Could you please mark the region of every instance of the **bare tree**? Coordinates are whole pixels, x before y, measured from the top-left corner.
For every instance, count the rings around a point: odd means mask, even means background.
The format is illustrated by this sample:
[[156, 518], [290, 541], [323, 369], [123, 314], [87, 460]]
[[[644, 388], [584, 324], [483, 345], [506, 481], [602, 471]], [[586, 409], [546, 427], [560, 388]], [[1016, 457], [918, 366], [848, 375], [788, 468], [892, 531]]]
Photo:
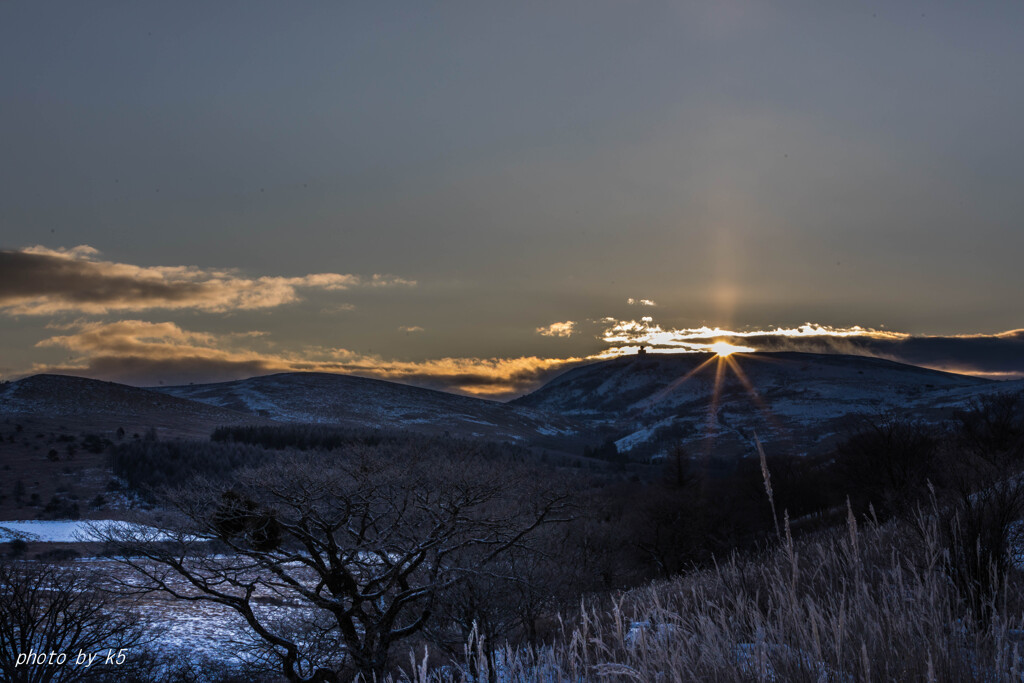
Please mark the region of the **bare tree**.
[[[334, 681], [360, 674], [368, 680], [384, 676], [392, 644], [424, 629], [439, 593], [496, 564], [508, 551], [525, 547], [525, 537], [543, 525], [565, 519], [567, 495], [538, 487], [537, 476], [507, 463], [483, 462], [467, 454], [439, 458], [407, 451], [386, 453], [357, 447], [338, 457], [293, 457], [240, 473], [231, 485], [207, 483], [169, 492], [164, 501], [177, 514], [174, 522], [147, 529], [107, 528], [103, 539], [127, 551], [121, 561], [135, 569], [136, 590], [161, 591], [179, 599], [216, 602], [235, 610], [278, 662], [278, 670], [290, 681]], [[275, 622], [259, 604], [272, 599], [306, 614], [306, 629], [299, 635]], [[333, 638], [338, 647], [325, 647]]]
[[102, 679], [115, 675], [125, 680], [138, 673], [137, 666], [144, 647], [149, 641], [145, 630], [127, 608], [101, 589], [98, 578], [86, 571], [32, 561], [0, 561], [0, 678], [11, 683], [42, 683]]

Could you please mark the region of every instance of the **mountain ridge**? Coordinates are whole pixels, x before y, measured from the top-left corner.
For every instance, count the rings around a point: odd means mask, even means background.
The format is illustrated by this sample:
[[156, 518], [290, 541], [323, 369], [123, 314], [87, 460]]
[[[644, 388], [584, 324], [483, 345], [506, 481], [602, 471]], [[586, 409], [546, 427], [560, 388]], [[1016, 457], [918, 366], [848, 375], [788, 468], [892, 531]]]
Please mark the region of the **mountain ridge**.
[[67, 375], [34, 375], [0, 386], [0, 413], [32, 413], [106, 424], [127, 421], [135, 425], [152, 423], [174, 431], [178, 422], [188, 422], [185, 434], [208, 434], [213, 426], [240, 424], [309, 423], [366, 428], [397, 429], [510, 441], [575, 452], [584, 444], [610, 440], [637, 460], [655, 456], [678, 444], [714, 448], [716, 452], [749, 454], [755, 433], [767, 444], [804, 453], [819, 451], [857, 419], [893, 412], [912, 419], [938, 420], [984, 393], [1024, 389], [1024, 380], [1004, 382], [935, 370], [875, 357], [794, 352], [735, 353], [727, 358], [691, 353], [632, 355], [573, 367], [524, 397], [502, 402], [359, 376], [316, 372], [276, 373], [227, 382], [142, 388]]
[[894, 412], [906, 418], [937, 421], [970, 402], [977, 394], [1024, 389], [1024, 382], [1003, 382], [925, 368], [876, 357], [794, 352], [759, 352], [720, 357], [713, 354], [658, 354], [634, 355], [574, 368], [556, 377], [536, 391], [514, 400], [513, 404], [555, 412], [587, 423], [636, 457], [656, 456], [679, 444], [722, 453], [750, 454], [754, 449], [754, 435], [778, 448], [804, 453], [822, 451], [857, 420]]

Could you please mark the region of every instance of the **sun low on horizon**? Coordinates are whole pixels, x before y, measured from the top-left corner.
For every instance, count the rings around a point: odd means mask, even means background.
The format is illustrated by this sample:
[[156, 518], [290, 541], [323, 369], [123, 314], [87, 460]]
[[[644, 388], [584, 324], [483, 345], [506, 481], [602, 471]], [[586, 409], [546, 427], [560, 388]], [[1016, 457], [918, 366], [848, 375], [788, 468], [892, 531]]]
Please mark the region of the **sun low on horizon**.
[[786, 2], [781, 0], [484, 2], [107, 2], [7, 0], [0, 3], [0, 681], [352, 682], [870, 680], [1022, 681], [1024, 652], [1024, 2]]
[[1024, 110], [1024, 45], [1012, 29], [1024, 20], [1024, 8], [934, 8], [925, 14], [902, 6], [796, 8], [774, 3], [641, 6], [571, 2], [547, 9], [542, 23], [532, 7], [309, 6], [285, 8], [257, 2], [241, 18], [229, 7], [136, 6], [124, 11], [66, 2], [58, 12], [25, 2], [0, 6], [0, 123], [9, 133], [0, 175], [0, 379], [49, 372], [75, 374], [142, 386], [214, 382], [289, 370], [354, 374], [501, 400], [523, 395], [570, 367], [634, 353], [797, 351], [869, 355], [1000, 380], [1024, 376], [1020, 255], [1020, 115]]
[[727, 357], [738, 352], [752, 352], [756, 350], [754, 348], [734, 345], [724, 341], [716, 341], [709, 346], [708, 349], [720, 357]]

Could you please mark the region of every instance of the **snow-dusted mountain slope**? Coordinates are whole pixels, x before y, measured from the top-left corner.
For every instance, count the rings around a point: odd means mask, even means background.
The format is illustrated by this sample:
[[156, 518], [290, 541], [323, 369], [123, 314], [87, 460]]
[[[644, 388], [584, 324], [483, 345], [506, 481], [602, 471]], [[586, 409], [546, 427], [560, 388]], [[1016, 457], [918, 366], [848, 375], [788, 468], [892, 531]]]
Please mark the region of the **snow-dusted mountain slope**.
[[223, 383], [155, 388], [164, 394], [285, 422], [330, 424], [376, 428], [403, 428], [457, 435], [556, 444], [577, 430], [579, 426], [571, 420], [539, 410], [367, 378], [324, 373], [283, 373]]
[[150, 390], [110, 382], [71, 376], [41, 374], [28, 377], [0, 386], [0, 415], [26, 416], [94, 429], [115, 429], [119, 426], [132, 429], [152, 427], [184, 435], [207, 435], [215, 426], [258, 422], [250, 415], [220, 407], [207, 405]]
[[576, 453], [609, 437], [636, 458], [661, 455], [677, 444], [706, 446], [705, 451], [723, 455], [752, 453], [755, 433], [776, 452], [805, 453], [822, 451], [848, 430], [856, 418], [892, 414], [932, 421], [944, 419], [982, 394], [1024, 390], [1024, 381], [1001, 382], [935, 371], [870, 357], [795, 353], [734, 354], [727, 362], [705, 354], [631, 356], [574, 368], [534, 392], [508, 404], [372, 379], [324, 373], [285, 373], [223, 383], [144, 389], [76, 377], [38, 375], [0, 386], [0, 414], [41, 416], [79, 427], [137, 429], [150, 426], [184, 435], [207, 436], [215, 426], [248, 423], [316, 423], [368, 428], [405, 429], [525, 443]]
[[[797, 353], [735, 354], [727, 360], [704, 354], [686, 354], [631, 356], [575, 368], [513, 404], [556, 412], [608, 428], [617, 439], [618, 448], [640, 455], [656, 455], [676, 443], [690, 444], [714, 438], [718, 449], [750, 451], [754, 433], [788, 451], [808, 452], [848, 428], [852, 417], [897, 414], [918, 419], [938, 420], [982, 393], [1023, 389], [1024, 382], [1003, 383], [974, 377], [945, 373], [870, 357]], [[715, 399], [716, 376], [720, 386]]]

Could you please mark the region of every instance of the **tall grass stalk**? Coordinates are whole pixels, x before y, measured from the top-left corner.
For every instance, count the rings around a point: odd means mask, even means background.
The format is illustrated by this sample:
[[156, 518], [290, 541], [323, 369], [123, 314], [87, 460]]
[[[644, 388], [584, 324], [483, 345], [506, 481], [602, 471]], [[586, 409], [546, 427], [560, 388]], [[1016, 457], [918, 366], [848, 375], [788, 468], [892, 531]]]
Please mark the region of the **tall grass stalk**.
[[768, 468], [766, 455], [762, 445], [755, 432], [754, 438], [760, 461], [760, 466], [766, 493], [771, 508], [772, 516], [777, 538], [781, 541], [781, 536], [777, 513], [771, 481], [770, 472]]
[[[810, 681], [1020, 681], [1022, 673], [1021, 616], [1008, 608], [1022, 584], [1017, 575], [1007, 582], [990, 619], [978, 620], [943, 570], [944, 551], [935, 519], [921, 514], [916, 531], [893, 525], [859, 527], [850, 510], [846, 527], [795, 542], [785, 522], [781, 546], [752, 557], [735, 556], [715, 567], [629, 592], [602, 609], [583, 604], [577, 617], [562, 622], [561, 634], [551, 646], [532, 651], [506, 648], [497, 655], [492, 681]], [[454, 667], [428, 672], [421, 666], [409, 673], [414, 681], [472, 681], [465, 669]]]

